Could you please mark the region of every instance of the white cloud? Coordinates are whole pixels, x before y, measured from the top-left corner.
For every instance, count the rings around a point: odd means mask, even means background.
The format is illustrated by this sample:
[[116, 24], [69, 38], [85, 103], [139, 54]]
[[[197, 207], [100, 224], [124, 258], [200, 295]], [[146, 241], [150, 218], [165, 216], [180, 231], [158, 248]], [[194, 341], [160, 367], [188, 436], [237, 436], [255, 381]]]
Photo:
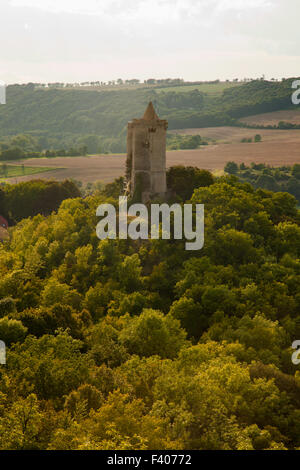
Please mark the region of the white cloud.
[[144, 10], [146, 15], [149, 10], [160, 8], [167, 6], [170, 13], [170, 8], [174, 9], [186, 7], [191, 8], [200, 8], [208, 6], [221, 10], [234, 9], [243, 9], [264, 7], [274, 3], [270, 0], [151, 0], [153, 1], [145, 0], [67, 0], [10, 0], [11, 5], [16, 6], [28, 6], [42, 9], [54, 12], [93, 13], [104, 13], [113, 9], [117, 15], [121, 14], [125, 11], [140, 10]]
[[233, 9], [242, 10], [256, 8], [263, 8], [271, 6], [273, 2], [269, 0], [220, 0], [216, 3], [218, 3], [218, 9], [221, 10], [229, 10]]
[[205, 79], [219, 77], [274, 75], [278, 77], [297, 74], [299, 58], [298, 46], [300, 39], [298, 24], [299, 0], [211, 0], [2, 0], [0, 42], [6, 46], [1, 50], [0, 67], [0, 78], [10, 81], [71, 80], [99, 79], [104, 80], [121, 77], [180, 76], [189, 79]]

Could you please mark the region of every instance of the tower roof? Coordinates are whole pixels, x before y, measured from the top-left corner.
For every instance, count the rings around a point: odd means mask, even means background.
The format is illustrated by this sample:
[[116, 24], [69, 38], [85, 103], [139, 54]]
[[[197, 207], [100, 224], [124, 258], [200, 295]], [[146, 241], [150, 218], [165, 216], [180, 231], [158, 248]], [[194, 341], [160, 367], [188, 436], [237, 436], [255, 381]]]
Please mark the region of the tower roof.
[[152, 102], [149, 102], [149, 103], [143, 117], [143, 119], [148, 121], [155, 120], [159, 120], [159, 119], [156, 113], [153, 105]]

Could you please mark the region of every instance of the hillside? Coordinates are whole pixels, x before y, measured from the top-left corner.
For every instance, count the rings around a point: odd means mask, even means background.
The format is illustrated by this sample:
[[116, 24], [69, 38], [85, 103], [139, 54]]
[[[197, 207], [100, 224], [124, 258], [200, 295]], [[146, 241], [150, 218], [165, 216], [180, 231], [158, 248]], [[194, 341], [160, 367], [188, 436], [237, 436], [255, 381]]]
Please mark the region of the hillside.
[[117, 152], [124, 150], [126, 125], [129, 120], [142, 114], [147, 103], [152, 99], [161, 118], [168, 119], [170, 129], [217, 126], [237, 124], [236, 120], [245, 116], [290, 108], [291, 85], [293, 78], [282, 82], [254, 81], [222, 89], [217, 93], [203, 92], [198, 89], [182, 90], [190, 87], [154, 88], [145, 87], [141, 89], [106, 91], [68, 89], [37, 89], [31, 84], [25, 86], [17, 85], [9, 86], [7, 90], [7, 104], [0, 107], [0, 133], [2, 137], [26, 133], [36, 137], [39, 149], [72, 145], [76, 143], [87, 143], [89, 152], [95, 152], [102, 143], [96, 139], [102, 138], [111, 151]]

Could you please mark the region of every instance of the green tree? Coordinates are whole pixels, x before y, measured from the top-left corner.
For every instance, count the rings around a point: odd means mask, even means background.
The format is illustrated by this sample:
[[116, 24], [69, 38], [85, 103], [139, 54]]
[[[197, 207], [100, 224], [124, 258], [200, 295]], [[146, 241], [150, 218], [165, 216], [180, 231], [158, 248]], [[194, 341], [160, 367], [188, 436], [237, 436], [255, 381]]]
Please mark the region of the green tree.
[[237, 174], [238, 170], [238, 165], [234, 162], [228, 162], [225, 166], [224, 171], [229, 174]]
[[164, 316], [161, 312], [149, 309], [145, 309], [139, 317], [135, 317], [128, 319], [127, 324], [121, 331], [119, 337], [121, 342], [126, 348], [130, 354], [136, 354], [147, 357], [153, 355], [158, 355], [164, 358], [171, 358], [176, 356], [181, 348], [188, 344], [186, 340], [186, 335], [185, 331], [181, 329], [179, 321], [170, 316]]
[[213, 175], [209, 171], [205, 170], [201, 170], [197, 168], [191, 167], [185, 167], [180, 165], [178, 166], [170, 167], [167, 171], [167, 184], [168, 188], [172, 191], [184, 201], [189, 200], [195, 188], [210, 186], [214, 181]]

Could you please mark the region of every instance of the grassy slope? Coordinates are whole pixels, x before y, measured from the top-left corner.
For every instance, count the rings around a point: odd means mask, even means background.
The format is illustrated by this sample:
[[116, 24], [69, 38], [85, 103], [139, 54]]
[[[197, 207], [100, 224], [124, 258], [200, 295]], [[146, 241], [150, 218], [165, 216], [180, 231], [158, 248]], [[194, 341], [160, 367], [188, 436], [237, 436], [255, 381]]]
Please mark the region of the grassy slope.
[[221, 82], [217, 83], [209, 84], [204, 83], [199, 85], [181, 86], [170, 87], [166, 88], [156, 88], [157, 93], [164, 92], [174, 92], [178, 93], [187, 92], [195, 89], [201, 92], [206, 93], [211, 96], [218, 96], [222, 94], [224, 90], [238, 86], [241, 86], [241, 83], [229, 82]]
[[24, 170], [21, 165], [11, 165], [7, 164], [6, 170], [6, 174], [5, 175], [3, 169], [0, 165], [0, 176], [1, 180], [4, 180], [8, 178], [15, 177], [31, 175], [54, 170], [54, 168], [46, 167], [36, 167], [24, 166]]

